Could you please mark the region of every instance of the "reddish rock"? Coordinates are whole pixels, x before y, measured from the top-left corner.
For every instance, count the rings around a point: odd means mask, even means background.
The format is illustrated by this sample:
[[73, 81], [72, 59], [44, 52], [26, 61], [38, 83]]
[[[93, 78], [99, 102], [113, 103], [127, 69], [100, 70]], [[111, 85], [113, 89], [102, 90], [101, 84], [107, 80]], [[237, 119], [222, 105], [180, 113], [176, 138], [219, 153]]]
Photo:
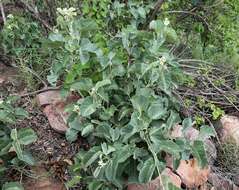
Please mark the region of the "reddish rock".
[[196, 188], [204, 184], [208, 179], [209, 174], [210, 170], [209, 167], [204, 168], [200, 168], [196, 159], [192, 159], [185, 161], [186, 160], [181, 160], [178, 168], [176, 171], [180, 176], [183, 183], [189, 188]]
[[58, 90], [48, 90], [50, 91], [46, 91], [41, 93], [36, 96], [36, 100], [38, 104], [40, 107], [45, 106], [51, 104], [53, 104], [57, 102], [62, 101], [62, 99], [60, 95], [60, 91]]
[[47, 105], [44, 109], [43, 111], [44, 113], [47, 117], [50, 124], [53, 129], [60, 133], [65, 133], [68, 128], [66, 124], [66, 121], [63, 113], [65, 112], [59, 111], [61, 108], [58, 108], [53, 105]]
[[59, 90], [50, 90], [41, 93], [37, 95], [36, 99], [39, 106], [43, 108], [44, 113], [48, 119], [50, 124], [53, 129], [60, 133], [65, 133], [68, 127], [67, 126], [67, 120], [69, 116], [69, 114], [65, 112], [65, 107], [69, 104], [75, 102], [80, 98], [78, 95], [70, 94], [65, 100], [61, 97], [60, 92]]
[[222, 141], [224, 142], [228, 140], [232, 140], [235, 141], [236, 144], [239, 145], [239, 118], [235, 116], [224, 115], [220, 120], [220, 124], [222, 127], [220, 133], [219, 131], [219, 135]]

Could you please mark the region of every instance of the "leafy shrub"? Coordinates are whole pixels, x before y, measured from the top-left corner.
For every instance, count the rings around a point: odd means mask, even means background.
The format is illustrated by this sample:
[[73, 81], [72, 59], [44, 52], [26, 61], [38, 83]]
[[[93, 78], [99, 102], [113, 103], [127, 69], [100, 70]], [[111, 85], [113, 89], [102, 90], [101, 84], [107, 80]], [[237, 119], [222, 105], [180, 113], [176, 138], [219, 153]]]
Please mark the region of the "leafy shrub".
[[1, 48], [4, 54], [11, 57], [13, 63], [11, 63], [19, 68], [20, 74], [19, 76], [26, 82], [29, 88], [36, 88], [39, 84], [36, 79], [43, 78], [46, 73], [43, 69], [49, 68], [48, 61], [50, 58], [50, 52], [46, 51], [42, 48], [43, 44], [43, 37], [42, 31], [37, 22], [32, 21], [25, 16], [25, 17], [17, 15], [13, 15], [9, 14], [7, 18], [7, 21], [4, 26], [0, 34], [1, 38]]
[[[181, 72], [176, 58], [171, 55], [167, 46], [173, 42], [177, 42], [177, 36], [175, 32], [169, 25], [168, 21], [155, 20], [151, 22], [149, 30], [138, 30], [136, 21], [126, 26], [114, 36], [108, 36], [104, 43], [99, 43], [95, 37], [97, 33], [97, 24], [91, 19], [77, 18], [74, 8], [69, 9], [57, 9], [60, 13], [57, 19], [58, 23], [54, 33], [49, 35], [49, 45], [55, 49], [57, 59], [47, 79], [54, 85], [59, 78], [64, 78], [64, 89], [66, 93], [73, 91], [79, 93], [82, 97], [76, 104], [68, 107], [68, 111], [72, 113], [69, 119], [70, 127], [66, 134], [66, 138], [72, 142], [76, 140], [79, 133], [89, 141], [91, 148], [87, 151], [82, 150], [76, 155], [75, 164], [72, 169], [74, 178], [67, 184], [73, 186], [83, 177], [89, 189], [122, 189], [125, 185], [125, 179], [130, 183], [146, 183], [154, 177], [159, 175], [165, 167], [164, 153], [172, 154], [176, 168], [179, 159], [188, 159], [192, 153], [199, 161], [203, 168], [207, 163], [202, 138], [192, 143], [183, 138], [173, 139], [170, 135], [175, 124], [182, 122], [179, 113], [179, 104], [172, 94], [172, 90], [177, 86], [177, 79]], [[183, 122], [185, 128], [192, 125], [189, 118]]]
[[[16, 129], [11, 129], [8, 124], [14, 124], [21, 119], [27, 116], [27, 112], [20, 108], [16, 108], [11, 105], [16, 101], [16, 97], [10, 97], [5, 100], [1, 100], [0, 105], [0, 159], [2, 163], [0, 165], [0, 176], [10, 168], [17, 166], [21, 166], [24, 164], [34, 165], [34, 160], [30, 153], [24, 150], [24, 146], [28, 145], [36, 141], [37, 137], [34, 131], [30, 128], [23, 128], [18, 130]], [[22, 187], [17, 183], [8, 183], [3, 186], [3, 189], [7, 189], [11, 187]], [[16, 157], [10, 154], [10, 150], [16, 152]], [[0, 185], [5, 181], [0, 180]]]

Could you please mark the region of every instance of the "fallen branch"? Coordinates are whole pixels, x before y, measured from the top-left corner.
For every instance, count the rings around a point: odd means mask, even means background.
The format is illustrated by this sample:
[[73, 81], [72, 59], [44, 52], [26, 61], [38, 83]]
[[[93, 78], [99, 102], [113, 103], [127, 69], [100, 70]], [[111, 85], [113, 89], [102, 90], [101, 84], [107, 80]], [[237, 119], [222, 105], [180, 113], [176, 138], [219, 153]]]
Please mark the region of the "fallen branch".
[[2, 2], [3, 1], [0, 1], [0, 5], [1, 13], [3, 19], [4, 25], [6, 22], [6, 18], [4, 8]]
[[49, 87], [39, 90], [35, 91], [20, 95], [16, 94], [13, 95], [16, 95], [22, 98], [29, 96], [33, 96], [40, 93], [51, 90], [59, 90], [61, 86], [56, 86], [58, 87]]
[[204, 17], [201, 16], [197, 14], [190, 11], [166, 11], [163, 13], [173, 13], [186, 14], [191, 15], [197, 18], [202, 21], [210, 32], [214, 32], [210, 29], [210, 26]]
[[147, 28], [147, 27], [149, 24], [155, 17], [157, 13], [161, 7], [164, 2], [164, 0], [158, 0], [155, 5], [153, 11], [154, 12], [149, 13], [149, 16], [146, 20], [146, 22], [143, 26], [144, 29]]

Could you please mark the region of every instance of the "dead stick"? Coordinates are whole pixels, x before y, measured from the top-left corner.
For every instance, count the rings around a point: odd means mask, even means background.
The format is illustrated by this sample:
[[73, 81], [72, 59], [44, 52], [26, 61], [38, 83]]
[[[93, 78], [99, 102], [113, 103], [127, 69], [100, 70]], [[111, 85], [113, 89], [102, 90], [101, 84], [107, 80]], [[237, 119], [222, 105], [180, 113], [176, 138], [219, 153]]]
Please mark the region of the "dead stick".
[[1, 0], [0, 3], [0, 7], [3, 20], [4, 24], [6, 23], [6, 18], [3, 5]]
[[39, 90], [32, 92], [31, 92], [24, 94], [20, 95], [14, 94], [22, 98], [29, 96], [33, 96], [40, 93], [51, 90], [59, 90], [61, 86], [56, 86], [58, 87], [49, 87]]
[[153, 11], [150, 15], [143, 27], [145, 29], [148, 25], [155, 17], [157, 13], [161, 7], [164, 2], [164, 0], [158, 0], [155, 5]]

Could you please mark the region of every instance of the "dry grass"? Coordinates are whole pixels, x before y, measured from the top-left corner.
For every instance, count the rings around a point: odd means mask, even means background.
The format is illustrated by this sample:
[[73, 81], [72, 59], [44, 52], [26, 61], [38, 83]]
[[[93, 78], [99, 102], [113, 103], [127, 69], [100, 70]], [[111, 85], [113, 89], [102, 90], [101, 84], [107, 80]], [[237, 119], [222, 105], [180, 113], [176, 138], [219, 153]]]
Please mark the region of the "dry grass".
[[236, 143], [231, 140], [228, 140], [228, 141], [222, 144], [218, 150], [218, 159], [217, 157], [218, 168], [216, 169], [220, 170], [220, 173], [227, 178], [230, 179], [236, 183], [238, 183], [238, 179], [237, 178], [239, 175], [239, 147]]

